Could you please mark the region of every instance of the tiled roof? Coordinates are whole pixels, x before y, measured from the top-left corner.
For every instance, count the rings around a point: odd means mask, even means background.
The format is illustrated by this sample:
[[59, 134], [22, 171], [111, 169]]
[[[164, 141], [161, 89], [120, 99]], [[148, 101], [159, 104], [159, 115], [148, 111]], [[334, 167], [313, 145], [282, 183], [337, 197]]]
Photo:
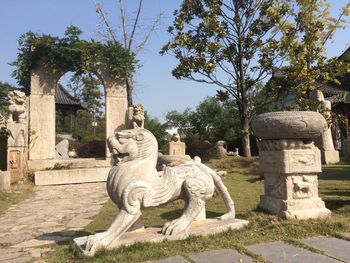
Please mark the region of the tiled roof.
[[58, 104], [67, 105], [71, 105], [78, 106], [82, 108], [82, 106], [79, 100], [79, 99], [74, 98], [72, 95], [70, 95], [68, 91], [64, 89], [62, 85], [60, 85], [60, 84], [56, 86], [55, 99], [55, 103]]

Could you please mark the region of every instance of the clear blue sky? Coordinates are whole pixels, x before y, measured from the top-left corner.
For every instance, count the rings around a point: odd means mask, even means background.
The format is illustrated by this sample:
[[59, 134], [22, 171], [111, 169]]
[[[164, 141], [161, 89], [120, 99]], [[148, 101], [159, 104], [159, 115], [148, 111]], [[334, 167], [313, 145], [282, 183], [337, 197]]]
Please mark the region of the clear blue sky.
[[[134, 98], [134, 103], [143, 103], [150, 115], [163, 120], [166, 112], [175, 109], [181, 111], [188, 107], [194, 108], [204, 98], [215, 94], [215, 87], [188, 81], [177, 80], [171, 75], [171, 71], [176, 63], [175, 59], [168, 55], [163, 56], [159, 55], [159, 49], [170, 39], [165, 29], [171, 24], [174, 10], [180, 6], [182, 0], [144, 0], [144, 7], [142, 15], [142, 24], [149, 24], [159, 12], [163, 12], [164, 16], [160, 27], [150, 40], [138, 59], [142, 65], [136, 75], [136, 91]], [[72, 24], [78, 26], [84, 31], [83, 38], [92, 38], [99, 39], [98, 28], [99, 17], [96, 11], [92, 0], [0, 0], [0, 81], [5, 81], [16, 85], [15, 81], [10, 75], [14, 68], [7, 64], [16, 59], [18, 46], [17, 40], [20, 35], [30, 30], [40, 33], [62, 36], [66, 27]], [[350, 44], [350, 28], [338, 32], [334, 42], [329, 44], [329, 57], [340, 55]], [[117, 17], [118, 11], [118, 0], [99, 0], [103, 7], [108, 13], [110, 22], [116, 26], [119, 21]], [[134, 0], [125, 0], [127, 14], [131, 17], [138, 1]], [[333, 12], [348, 2], [344, 0], [336, 0], [334, 4]]]

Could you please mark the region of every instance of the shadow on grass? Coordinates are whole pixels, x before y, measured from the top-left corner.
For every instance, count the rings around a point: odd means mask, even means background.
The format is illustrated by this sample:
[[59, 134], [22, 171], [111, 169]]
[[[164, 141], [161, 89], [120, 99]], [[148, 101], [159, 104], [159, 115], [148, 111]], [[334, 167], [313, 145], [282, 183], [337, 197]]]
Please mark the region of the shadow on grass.
[[350, 180], [350, 167], [323, 167], [322, 170], [323, 170], [322, 174], [319, 175], [319, 179], [324, 180]]
[[333, 196], [346, 197], [350, 197], [350, 192], [347, 190], [342, 190], [336, 189], [338, 190], [328, 189], [322, 189], [321, 193], [326, 196]]
[[326, 205], [327, 208], [331, 210], [331, 211], [336, 210], [343, 208], [347, 206], [350, 206], [350, 200], [330, 200], [324, 199], [324, 201]]
[[[182, 209], [177, 209], [179, 210], [175, 210], [163, 213], [160, 216], [161, 218], [169, 221], [172, 220], [179, 218], [182, 215], [183, 211]], [[219, 217], [224, 214], [223, 213], [219, 213], [214, 211], [208, 211], [207, 209], [206, 214], [206, 218], [214, 218]]]

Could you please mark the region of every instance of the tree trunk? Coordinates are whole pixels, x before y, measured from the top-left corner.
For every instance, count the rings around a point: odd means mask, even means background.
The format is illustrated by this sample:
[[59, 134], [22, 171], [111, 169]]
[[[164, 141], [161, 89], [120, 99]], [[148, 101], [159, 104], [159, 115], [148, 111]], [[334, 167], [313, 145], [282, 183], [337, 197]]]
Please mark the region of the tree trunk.
[[251, 157], [250, 143], [249, 122], [246, 118], [243, 120], [242, 127], [242, 138], [243, 156], [246, 157]]
[[128, 107], [132, 107], [133, 105], [132, 95], [133, 91], [133, 86], [132, 82], [130, 78], [127, 78], [126, 81], [127, 97]]

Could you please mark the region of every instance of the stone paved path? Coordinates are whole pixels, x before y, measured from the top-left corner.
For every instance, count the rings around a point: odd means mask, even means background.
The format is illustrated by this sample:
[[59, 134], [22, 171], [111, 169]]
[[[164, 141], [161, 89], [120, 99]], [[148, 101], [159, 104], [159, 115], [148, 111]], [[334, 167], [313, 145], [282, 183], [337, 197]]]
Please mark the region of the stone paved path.
[[[314, 247], [323, 252], [323, 254], [319, 254], [281, 241], [252, 245], [245, 248], [251, 253], [261, 257], [267, 262], [272, 263], [323, 263], [350, 263], [350, 241], [343, 240], [335, 238], [323, 237], [315, 237], [301, 240], [306, 245]], [[152, 262], [154, 263], [187, 263], [191, 262], [200, 263], [247, 263], [256, 262], [254, 259], [248, 256], [231, 249], [222, 249], [220, 250], [209, 251], [198, 253], [191, 253], [186, 256], [192, 260], [190, 261], [181, 256], [172, 257]]]
[[90, 183], [88, 184], [81, 184], [52, 186], [36, 187], [34, 196], [10, 207], [5, 213], [0, 216], [0, 263], [9, 262], [25, 262], [33, 258], [38, 258], [50, 251], [50, 248], [43, 248], [38, 246], [46, 245], [70, 239], [75, 235], [76, 231], [81, 229], [91, 222], [91, 218], [97, 214], [102, 206], [108, 199], [106, 191], [105, 183]]

